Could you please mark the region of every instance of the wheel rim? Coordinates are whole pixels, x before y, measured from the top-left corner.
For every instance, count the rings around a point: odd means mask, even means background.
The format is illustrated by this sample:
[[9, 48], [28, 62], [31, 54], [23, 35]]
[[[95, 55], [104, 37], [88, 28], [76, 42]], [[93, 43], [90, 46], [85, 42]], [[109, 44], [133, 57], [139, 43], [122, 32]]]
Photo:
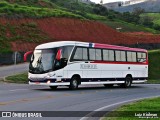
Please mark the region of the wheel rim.
[[130, 86], [130, 84], [131, 82], [129, 78], [126, 80], [126, 86]]
[[77, 80], [73, 80], [73, 82], [72, 83], [74, 88], [77, 88]]

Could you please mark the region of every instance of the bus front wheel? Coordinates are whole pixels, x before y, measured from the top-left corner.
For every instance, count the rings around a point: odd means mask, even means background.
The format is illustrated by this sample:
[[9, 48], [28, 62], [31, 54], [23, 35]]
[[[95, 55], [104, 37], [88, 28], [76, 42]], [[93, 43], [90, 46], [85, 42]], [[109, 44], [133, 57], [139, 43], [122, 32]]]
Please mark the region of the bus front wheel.
[[125, 88], [130, 87], [132, 83], [132, 78], [129, 76], [128, 75], [125, 79], [125, 83], [121, 84], [120, 87]]
[[78, 88], [78, 84], [79, 78], [77, 77], [73, 77], [71, 80], [69, 88], [73, 90]]

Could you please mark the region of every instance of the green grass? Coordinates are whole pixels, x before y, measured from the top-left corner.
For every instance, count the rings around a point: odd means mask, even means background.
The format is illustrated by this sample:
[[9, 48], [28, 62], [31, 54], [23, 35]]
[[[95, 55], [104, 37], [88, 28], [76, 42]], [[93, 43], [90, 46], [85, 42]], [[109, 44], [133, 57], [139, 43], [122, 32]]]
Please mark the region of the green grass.
[[[38, 28], [36, 23], [32, 22], [30, 23], [23, 23], [19, 25], [14, 25], [8, 24], [10, 23], [3, 25], [4, 24], [0, 24], [0, 53], [6, 53], [11, 52], [11, 49], [10, 42], [16, 41], [31, 42], [37, 43], [42, 41], [43, 40], [47, 40], [50, 38], [47, 35]], [[26, 32], [27, 31], [29, 32]]]
[[22, 73], [20, 74], [14, 75], [6, 77], [5, 80], [6, 78], [5, 82], [14, 83], [28, 83], [28, 73]]
[[160, 84], [160, 79], [152, 79], [154, 80], [150, 79], [147, 81], [147, 83], [152, 84]]
[[5, 15], [14, 17], [18, 16], [29, 17], [36, 18], [51, 17], [69, 17], [74, 18], [83, 19], [85, 18], [77, 14], [59, 9], [42, 8], [30, 6], [26, 6], [17, 4], [11, 4], [7, 2], [0, 2], [0, 16], [4, 16]]
[[114, 29], [121, 27], [122, 29], [121, 28], [120, 32], [141, 32], [141, 31], [145, 32], [149, 32], [155, 34], [159, 34], [160, 32], [160, 31], [157, 31], [151, 28], [148, 28], [140, 25], [136, 25], [131, 23], [126, 23], [128, 22], [121, 21], [117, 19], [118, 20], [112, 20], [114, 21], [109, 20], [103, 21], [102, 22], [111, 27]]
[[154, 80], [159, 80], [160, 82], [160, 50], [150, 50], [149, 53], [149, 79]]
[[154, 24], [156, 24], [160, 25], [160, 13], [145, 13], [141, 15], [141, 17], [148, 16], [152, 19]]
[[[102, 120], [136, 120], [140, 119], [145, 120], [141, 118], [140, 118], [137, 116], [135, 116], [135, 112], [136, 114], [141, 113], [141, 114], [145, 113], [149, 113], [149, 112], [153, 114], [157, 114], [158, 117], [160, 117], [160, 112], [159, 114], [160, 108], [160, 97], [156, 97], [158, 98], [153, 98], [141, 100], [136, 102], [131, 103], [127, 105], [124, 105], [114, 111], [111, 112], [105, 116]], [[150, 119], [148, 118], [147, 120], [151, 120], [151, 117]], [[158, 120], [157, 118], [156, 120]]]

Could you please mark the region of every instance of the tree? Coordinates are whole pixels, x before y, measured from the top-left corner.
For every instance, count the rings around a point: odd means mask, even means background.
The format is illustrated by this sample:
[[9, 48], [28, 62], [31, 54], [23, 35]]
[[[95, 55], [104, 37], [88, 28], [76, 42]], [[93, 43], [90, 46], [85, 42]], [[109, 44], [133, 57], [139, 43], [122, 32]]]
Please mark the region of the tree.
[[140, 7], [136, 7], [135, 9], [134, 7], [132, 14], [138, 16], [141, 14], [145, 12], [145, 10]]
[[152, 27], [153, 25], [153, 19], [151, 17], [147, 16], [143, 16], [139, 21], [139, 23], [145, 26]]

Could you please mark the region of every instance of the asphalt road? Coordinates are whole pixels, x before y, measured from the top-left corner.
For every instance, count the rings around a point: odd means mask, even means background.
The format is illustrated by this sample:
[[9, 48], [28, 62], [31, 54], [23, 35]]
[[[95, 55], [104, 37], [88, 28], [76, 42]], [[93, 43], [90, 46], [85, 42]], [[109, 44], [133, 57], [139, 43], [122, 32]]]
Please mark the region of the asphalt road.
[[22, 64], [15, 65], [5, 66], [0, 66], [0, 78], [4, 78], [3, 77], [15, 74], [24, 72], [28, 71], [28, 65], [29, 67], [28, 63], [24, 63]]
[[[79, 89], [74, 91], [70, 90], [66, 87], [60, 87], [56, 90], [51, 90], [49, 87], [45, 86], [33, 86], [22, 84], [23, 85], [15, 84], [6, 84], [2, 83], [4, 84], [0, 84], [0, 111], [69, 111], [64, 114], [60, 113], [62, 116], [65, 115], [62, 119], [62, 117], [55, 117], [53, 118], [49, 117], [46, 119], [57, 120], [78, 120], [95, 119], [95, 120], [99, 119], [99, 117], [95, 118], [88, 118], [84, 117], [80, 114], [84, 112], [85, 111], [89, 111], [83, 114], [88, 115], [86, 114], [92, 115], [93, 111], [109, 111], [123, 104], [136, 100], [151, 97], [160, 96], [160, 84], [135, 84], [130, 88], [124, 89], [126, 88], [120, 88], [116, 86], [112, 88], [106, 88], [100, 85], [95, 86], [80, 86], [80, 88]], [[42, 120], [47, 118], [37, 118], [37, 120]], [[17, 120], [17, 117], [13, 119]], [[28, 117], [24, 119], [28, 120]], [[71, 112], [73, 111], [78, 111], [76, 112]], [[76, 117], [74, 116], [79, 115]], [[53, 115], [53, 113], [50, 114]], [[31, 118], [34, 119], [36, 118]]]

